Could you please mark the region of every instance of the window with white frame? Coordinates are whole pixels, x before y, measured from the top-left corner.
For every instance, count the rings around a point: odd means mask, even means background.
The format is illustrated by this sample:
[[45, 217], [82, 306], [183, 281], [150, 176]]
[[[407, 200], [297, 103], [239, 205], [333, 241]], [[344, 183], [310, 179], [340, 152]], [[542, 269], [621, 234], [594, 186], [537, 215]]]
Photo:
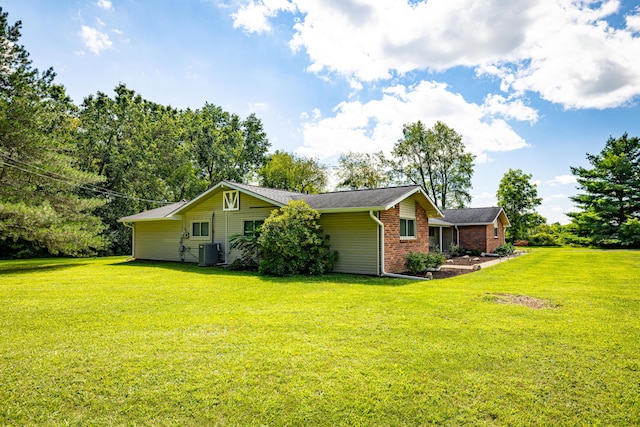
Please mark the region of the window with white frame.
[[249, 235], [254, 234], [259, 231], [260, 227], [263, 225], [264, 221], [262, 220], [246, 220], [245, 222], [244, 220], [243, 234], [245, 235]]
[[415, 229], [415, 225], [416, 219], [400, 218], [400, 238], [415, 238], [416, 236]]
[[202, 221], [200, 222], [192, 222], [191, 231], [191, 237], [197, 239], [204, 239], [209, 238], [210, 232], [210, 221]]
[[416, 209], [415, 200], [411, 197], [400, 202], [399, 206], [400, 226], [400, 239], [416, 239]]
[[494, 238], [498, 238], [499, 236], [498, 220], [494, 221]]
[[234, 211], [239, 210], [239, 192], [235, 190], [231, 191], [223, 191], [223, 211]]

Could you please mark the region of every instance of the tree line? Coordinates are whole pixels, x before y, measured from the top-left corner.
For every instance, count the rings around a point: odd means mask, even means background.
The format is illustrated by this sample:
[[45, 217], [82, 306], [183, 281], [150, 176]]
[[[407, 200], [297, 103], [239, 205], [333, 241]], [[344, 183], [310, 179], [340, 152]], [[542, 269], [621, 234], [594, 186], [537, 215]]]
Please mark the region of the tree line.
[[[33, 67], [27, 51], [19, 42], [21, 22], [10, 25], [7, 13], [0, 8], [0, 258], [52, 254], [124, 254], [130, 251], [131, 231], [117, 222], [118, 218], [194, 197], [224, 179], [305, 193], [325, 192], [329, 182], [329, 170], [317, 160], [283, 151], [268, 152], [271, 146], [260, 119], [253, 113], [244, 118], [207, 102], [201, 109], [177, 109], [150, 101], [121, 83], [116, 87], [113, 97], [101, 92], [87, 96], [80, 105], [75, 105], [56, 81], [53, 69], [41, 72]], [[512, 223], [508, 236], [511, 241], [540, 235], [567, 243], [609, 246], [639, 246], [640, 241], [639, 139], [626, 136], [609, 140], [602, 153], [587, 157], [594, 169], [571, 168], [583, 193], [573, 199], [582, 211], [571, 214], [572, 222], [569, 226], [549, 225], [535, 210], [541, 202], [530, 176], [518, 169], [506, 172], [496, 195]], [[420, 185], [440, 209], [468, 207], [475, 157], [466, 150], [460, 134], [439, 120], [430, 128], [420, 121], [406, 124], [391, 153], [342, 153], [337, 171], [338, 189], [364, 189], [411, 183]]]

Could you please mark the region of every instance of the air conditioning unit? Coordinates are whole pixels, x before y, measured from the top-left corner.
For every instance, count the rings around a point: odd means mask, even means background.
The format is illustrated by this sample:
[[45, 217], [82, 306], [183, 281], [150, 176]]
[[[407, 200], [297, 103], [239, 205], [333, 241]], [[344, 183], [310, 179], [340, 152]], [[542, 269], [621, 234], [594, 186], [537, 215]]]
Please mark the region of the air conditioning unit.
[[221, 249], [220, 243], [204, 243], [199, 245], [199, 266], [211, 266], [216, 265], [219, 261], [219, 253]]

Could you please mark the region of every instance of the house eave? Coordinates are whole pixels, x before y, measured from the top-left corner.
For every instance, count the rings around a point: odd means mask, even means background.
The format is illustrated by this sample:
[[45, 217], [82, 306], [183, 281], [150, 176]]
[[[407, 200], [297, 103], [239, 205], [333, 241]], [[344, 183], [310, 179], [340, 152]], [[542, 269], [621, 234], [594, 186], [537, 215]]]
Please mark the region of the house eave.
[[326, 208], [316, 209], [320, 214], [331, 213], [350, 213], [361, 212], [376, 211], [374, 212], [386, 210], [385, 206], [376, 206], [374, 207], [361, 207], [339, 208]]
[[124, 223], [148, 222], [155, 221], [178, 221], [182, 220], [182, 216], [180, 215], [176, 215], [174, 216], [154, 218], [141, 218], [137, 219], [133, 218], [121, 218], [117, 220], [117, 222]]

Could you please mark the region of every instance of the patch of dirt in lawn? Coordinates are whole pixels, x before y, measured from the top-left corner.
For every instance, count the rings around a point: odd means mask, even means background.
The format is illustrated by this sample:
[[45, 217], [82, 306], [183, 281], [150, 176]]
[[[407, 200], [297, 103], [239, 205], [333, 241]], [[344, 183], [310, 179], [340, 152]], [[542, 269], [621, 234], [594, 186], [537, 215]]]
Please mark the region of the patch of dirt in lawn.
[[483, 300], [501, 304], [508, 304], [521, 305], [533, 309], [556, 308], [556, 306], [548, 301], [524, 295], [517, 295], [502, 293], [488, 293], [483, 296]]

